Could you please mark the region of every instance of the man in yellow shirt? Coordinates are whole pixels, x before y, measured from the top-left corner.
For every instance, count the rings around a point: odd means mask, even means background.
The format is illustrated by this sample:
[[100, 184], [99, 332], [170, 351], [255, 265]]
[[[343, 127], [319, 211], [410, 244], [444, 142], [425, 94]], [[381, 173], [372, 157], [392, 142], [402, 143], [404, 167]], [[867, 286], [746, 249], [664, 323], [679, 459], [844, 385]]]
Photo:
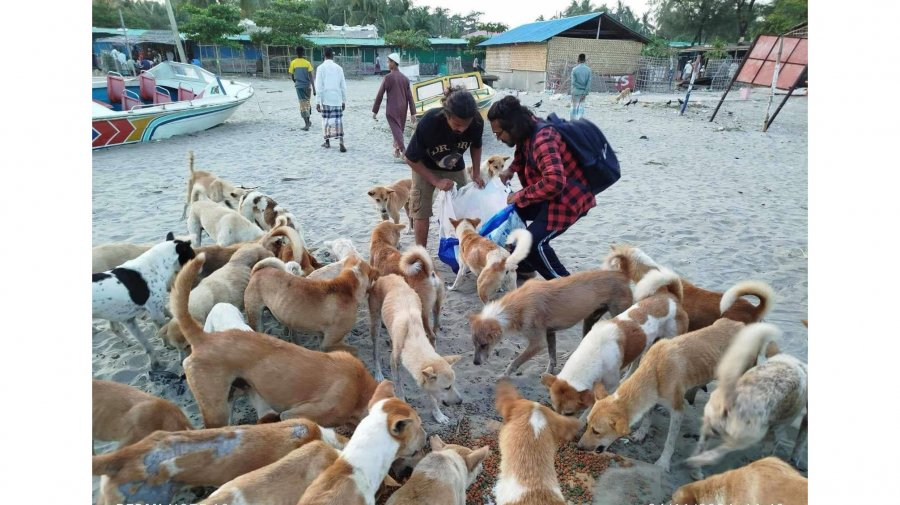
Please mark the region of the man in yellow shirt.
[[310, 88], [313, 96], [316, 95], [313, 72], [313, 68], [310, 62], [304, 58], [305, 51], [303, 47], [297, 45], [296, 50], [297, 58], [292, 60], [289, 67], [288, 72], [294, 82], [299, 102], [300, 111], [306, 125], [301, 130], [308, 131], [311, 125], [310, 117], [311, 115]]

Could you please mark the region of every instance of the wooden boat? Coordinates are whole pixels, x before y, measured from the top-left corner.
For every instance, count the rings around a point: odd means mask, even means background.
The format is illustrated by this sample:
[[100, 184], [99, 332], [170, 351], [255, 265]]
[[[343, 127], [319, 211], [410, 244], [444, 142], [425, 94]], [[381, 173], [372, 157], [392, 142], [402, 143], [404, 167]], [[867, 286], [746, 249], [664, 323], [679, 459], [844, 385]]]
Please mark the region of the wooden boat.
[[438, 77], [420, 82], [412, 83], [411, 86], [417, 117], [421, 117], [428, 110], [441, 107], [445, 89], [461, 86], [470, 91], [474, 97], [482, 117], [486, 119], [487, 113], [496, 93], [493, 88], [484, 84], [479, 72], [470, 72]]

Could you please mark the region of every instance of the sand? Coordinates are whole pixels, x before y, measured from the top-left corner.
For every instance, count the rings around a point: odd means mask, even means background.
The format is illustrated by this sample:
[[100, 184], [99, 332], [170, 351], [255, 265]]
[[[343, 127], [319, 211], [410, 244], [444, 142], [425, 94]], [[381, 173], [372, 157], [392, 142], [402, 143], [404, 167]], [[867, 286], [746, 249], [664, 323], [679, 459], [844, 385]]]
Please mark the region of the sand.
[[[623, 178], [598, 198], [598, 206], [552, 243], [570, 272], [597, 267], [611, 243], [630, 242], [701, 287], [723, 290], [743, 279], [760, 279], [772, 285], [778, 295], [768, 321], [784, 329], [783, 350], [807, 360], [807, 332], [799, 321], [808, 317], [807, 102], [805, 97], [791, 98], [767, 134], [760, 131], [765, 108], [764, 90], [757, 90], [748, 101], [728, 100], [714, 123], [707, 122], [719, 94], [694, 91], [687, 114], [678, 116], [676, 95], [634, 95], [640, 102], [629, 107], [611, 104], [611, 96], [591, 95], [585, 115], [601, 127], [620, 159]], [[366, 256], [370, 231], [379, 218], [365, 190], [410, 175], [409, 167], [392, 159], [391, 134], [383, 116], [374, 122], [370, 110], [380, 81], [369, 78], [348, 82], [349, 100], [344, 118], [348, 153], [321, 148], [321, 124], [314, 111], [314, 129], [304, 133], [292, 84], [287, 80], [250, 79], [257, 92], [227, 123], [206, 132], [149, 143], [107, 149], [93, 153], [93, 245], [118, 241], [149, 244], [161, 240], [168, 231], [186, 235], [186, 224], [179, 219], [186, 192], [187, 150], [195, 151], [197, 169], [207, 169], [235, 183], [258, 187], [300, 218], [309, 246], [317, 249], [327, 239], [349, 237]], [[428, 433], [448, 434], [463, 415], [487, 431], [499, 417], [493, 406], [493, 381], [525, 343], [515, 337], [504, 340], [486, 365], [474, 366], [466, 314], [481, 309], [471, 276], [459, 291], [447, 294], [437, 346], [438, 353], [465, 355], [455, 367], [464, 404], [443, 409], [453, 422], [442, 427], [431, 419], [425, 394], [410, 387], [407, 400], [421, 412]], [[700, 392], [695, 405], [687, 410], [670, 474], [663, 474], [650, 464], [609, 470], [595, 485], [595, 503], [659, 503], [689, 479], [686, 469], [676, 467], [693, 449], [707, 395]], [[147, 375], [148, 359], [135, 341], [118, 339], [102, 322], [94, 321], [103, 330], [93, 335], [93, 377], [126, 383], [176, 402], [199, 428], [202, 424], [196, 404], [184, 381], [151, 382]], [[668, 415], [659, 410], [653, 412], [654, 428], [642, 444], [619, 441], [610, 450], [638, 461], [652, 463], [661, 451], [668, 423]], [[538, 380], [547, 360], [545, 353], [524, 364], [513, 381], [525, 397], [547, 403], [548, 393]], [[356, 326], [345, 340], [359, 348], [361, 358], [371, 369], [372, 355], [366, 312], [361, 308]], [[538, 113], [568, 115], [568, 99], [533, 93], [518, 95], [527, 106], [542, 100]], [[768, 445], [738, 453], [708, 470], [708, 474], [739, 466], [767, 454]], [[580, 328], [558, 333], [560, 368], [579, 342]], [[439, 274], [448, 285], [455, 277], [450, 268], [436, 260], [437, 227], [433, 222], [428, 247], [435, 257]], [[512, 154], [512, 150], [494, 139], [486, 127], [483, 155]], [[178, 369], [178, 354], [153, 338], [170, 369]], [[237, 422], [256, 421], [248, 405], [238, 403]], [[269, 317], [264, 328], [280, 336], [281, 326]], [[382, 342], [383, 369], [389, 372], [388, 343]], [[317, 348], [320, 338], [307, 335], [303, 344]], [[411, 234], [402, 236], [401, 247], [412, 244]], [[179, 499], [190, 500], [194, 495], [185, 492]]]

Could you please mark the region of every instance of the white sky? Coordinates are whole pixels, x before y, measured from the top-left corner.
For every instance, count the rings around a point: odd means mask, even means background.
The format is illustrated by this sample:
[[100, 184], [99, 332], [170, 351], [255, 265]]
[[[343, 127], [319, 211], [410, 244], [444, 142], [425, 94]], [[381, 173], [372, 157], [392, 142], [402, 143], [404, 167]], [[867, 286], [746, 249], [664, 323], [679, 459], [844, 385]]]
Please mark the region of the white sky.
[[[558, 11], [562, 11], [570, 4], [571, 0], [546, 0], [542, 1], [528, 0], [456, 0], [452, 1], [444, 0], [414, 0], [412, 5], [419, 6], [442, 7], [450, 10], [451, 15], [455, 13], [464, 15], [472, 11], [483, 11], [482, 22], [501, 22], [506, 24], [511, 28], [524, 24], [532, 22], [541, 15], [547, 20]], [[630, 7], [639, 18], [648, 8], [646, 0], [623, 0], [624, 4]], [[592, 0], [593, 5], [603, 4], [603, 0]], [[607, 5], [614, 5], [616, 0], [607, 0]]]

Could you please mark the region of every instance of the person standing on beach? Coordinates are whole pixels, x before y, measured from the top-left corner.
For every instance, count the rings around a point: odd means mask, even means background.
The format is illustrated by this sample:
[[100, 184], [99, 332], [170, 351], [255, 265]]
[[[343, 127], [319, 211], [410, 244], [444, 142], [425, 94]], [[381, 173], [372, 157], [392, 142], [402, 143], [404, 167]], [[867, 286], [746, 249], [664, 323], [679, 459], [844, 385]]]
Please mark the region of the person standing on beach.
[[295, 84], [296, 91], [298, 98], [300, 111], [305, 124], [302, 130], [307, 131], [311, 128], [311, 117], [310, 91], [312, 92], [312, 96], [316, 96], [313, 73], [313, 68], [310, 62], [304, 58], [305, 50], [302, 46], [296, 46], [296, 53], [297, 57], [290, 62], [288, 72]]
[[322, 114], [323, 119], [324, 141], [321, 147], [330, 148], [330, 138], [338, 138], [341, 152], [346, 152], [342, 119], [343, 113], [346, 107], [346, 84], [343, 69], [333, 61], [333, 52], [332, 48], [325, 48], [324, 53], [325, 61], [317, 67], [315, 78], [315, 88], [319, 90], [316, 110]]
[[374, 64], [375, 68], [375, 74], [380, 76], [381, 72], [381, 60], [380, 56], [376, 55]]
[[513, 96], [507, 96], [491, 106], [488, 115], [492, 131], [496, 137], [510, 147], [515, 147], [514, 161], [497, 176], [505, 183], [517, 173], [523, 189], [508, 196], [507, 203], [515, 205], [515, 210], [521, 219], [528, 224], [527, 228], [533, 236], [532, 248], [525, 260], [519, 264], [517, 272], [523, 278], [538, 272], [546, 279], [569, 276], [568, 270], [563, 266], [549, 242], [563, 233], [597, 204], [584, 172], [556, 129], [552, 127], [544, 127], [534, 138], [538, 122], [536, 117]]
[[412, 168], [412, 187], [409, 198], [410, 208], [414, 223], [415, 243], [426, 247], [435, 188], [445, 191], [452, 191], [454, 182], [461, 187], [467, 183], [463, 158], [465, 151], [471, 147], [472, 178], [478, 187], [483, 188], [484, 182], [480, 175], [482, 145], [483, 121], [472, 94], [462, 87], [450, 91], [444, 100], [443, 107], [429, 110], [419, 121], [405, 153], [407, 164]]
[[400, 158], [403, 153], [405, 143], [403, 134], [406, 122], [406, 111], [408, 107], [411, 120], [415, 124], [415, 107], [409, 80], [404, 74], [399, 71], [399, 54], [391, 53], [387, 58], [389, 73], [385, 76], [377, 94], [372, 110], [374, 119], [376, 119], [385, 93], [387, 94], [387, 105], [385, 109], [385, 114], [393, 136], [394, 158]]
[[584, 53], [578, 54], [578, 64], [573, 68], [571, 76], [571, 87], [570, 91], [572, 102], [570, 116], [570, 120], [579, 119], [583, 117], [586, 97], [590, 92], [591, 88], [592, 74], [591, 69], [585, 64], [586, 58]]

